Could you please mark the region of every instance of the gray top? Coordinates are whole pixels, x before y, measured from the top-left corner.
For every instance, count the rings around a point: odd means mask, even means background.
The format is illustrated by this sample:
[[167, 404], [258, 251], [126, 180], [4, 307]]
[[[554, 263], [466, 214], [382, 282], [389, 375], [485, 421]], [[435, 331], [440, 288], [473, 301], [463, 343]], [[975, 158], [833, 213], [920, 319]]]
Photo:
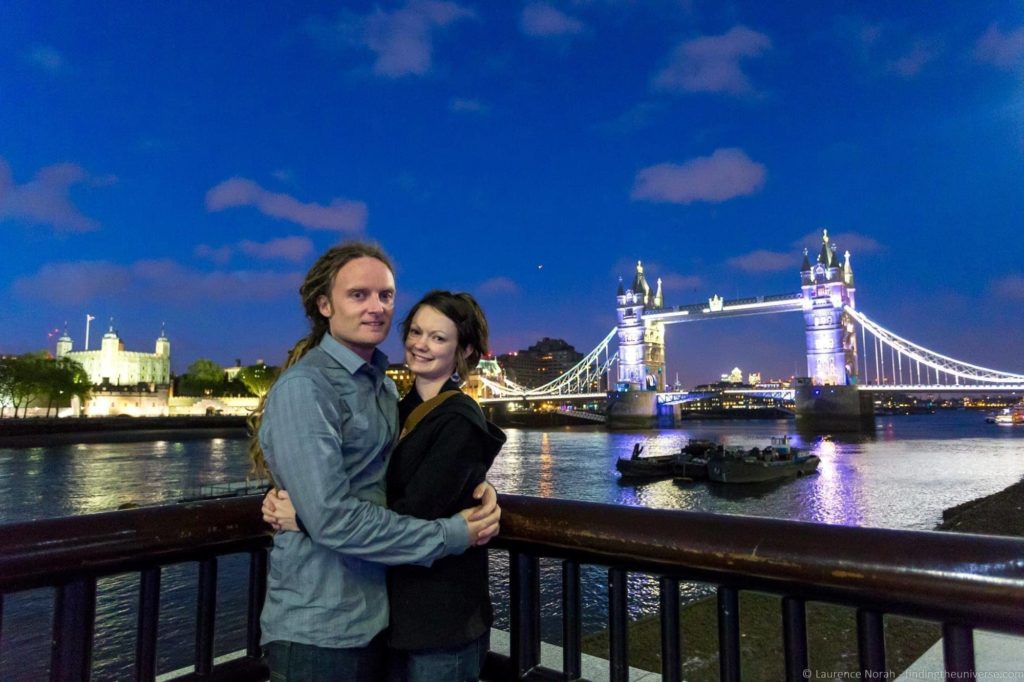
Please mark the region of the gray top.
[[394, 383], [384, 373], [388, 358], [376, 349], [369, 364], [326, 333], [320, 344], [282, 374], [269, 394], [259, 436], [268, 465], [278, 485], [289, 492], [308, 533], [286, 532], [276, 534], [270, 560], [267, 595], [261, 619], [262, 642], [289, 641], [334, 648], [362, 647], [389, 624], [384, 566], [411, 563], [428, 565], [441, 556], [462, 553], [469, 545], [467, 523], [458, 515], [432, 522], [399, 515], [385, 509], [385, 473], [397, 433], [397, 393]]

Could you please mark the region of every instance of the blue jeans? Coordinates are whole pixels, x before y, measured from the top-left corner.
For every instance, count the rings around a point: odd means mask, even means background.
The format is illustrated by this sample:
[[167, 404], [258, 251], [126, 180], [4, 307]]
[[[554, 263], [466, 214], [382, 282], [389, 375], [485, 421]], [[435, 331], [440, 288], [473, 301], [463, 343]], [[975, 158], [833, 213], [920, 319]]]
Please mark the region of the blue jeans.
[[479, 678], [485, 657], [489, 647], [489, 631], [479, 638], [464, 645], [446, 649], [432, 649], [406, 652], [391, 650], [391, 678], [393, 682], [476, 682]]
[[292, 642], [276, 641], [268, 643], [264, 648], [267, 655], [271, 682], [381, 682], [386, 676], [386, 650], [385, 639], [383, 634], [376, 636], [366, 647], [352, 648], [326, 648]]

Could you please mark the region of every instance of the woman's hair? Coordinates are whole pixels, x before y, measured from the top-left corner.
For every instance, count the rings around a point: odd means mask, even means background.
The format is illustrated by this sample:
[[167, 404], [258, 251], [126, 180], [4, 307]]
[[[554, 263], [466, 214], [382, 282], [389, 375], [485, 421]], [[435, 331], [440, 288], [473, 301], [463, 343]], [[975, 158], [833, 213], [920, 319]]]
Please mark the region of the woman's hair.
[[[310, 332], [292, 347], [282, 368], [282, 372], [293, 365], [310, 350], [315, 347], [329, 330], [329, 321], [319, 311], [319, 300], [321, 296], [330, 296], [335, 277], [340, 269], [353, 260], [364, 257], [373, 258], [383, 263], [393, 274], [394, 268], [390, 259], [380, 246], [374, 243], [355, 241], [348, 241], [334, 246], [321, 255], [309, 270], [299, 290], [305, 314], [310, 324]], [[250, 437], [249, 450], [251, 464], [251, 477], [271, 479], [258, 438], [259, 429], [269, 392], [260, 399], [256, 409], [246, 418]]]
[[[421, 307], [428, 306], [435, 309], [454, 323], [457, 331], [457, 350], [455, 354], [456, 371], [464, 380], [476, 366], [482, 356], [488, 354], [488, 325], [483, 311], [471, 294], [463, 292], [455, 293], [442, 290], [435, 290], [428, 293], [414, 305], [401, 324], [403, 343], [408, 336], [413, 318]], [[467, 348], [472, 349], [468, 356], [464, 355]]]

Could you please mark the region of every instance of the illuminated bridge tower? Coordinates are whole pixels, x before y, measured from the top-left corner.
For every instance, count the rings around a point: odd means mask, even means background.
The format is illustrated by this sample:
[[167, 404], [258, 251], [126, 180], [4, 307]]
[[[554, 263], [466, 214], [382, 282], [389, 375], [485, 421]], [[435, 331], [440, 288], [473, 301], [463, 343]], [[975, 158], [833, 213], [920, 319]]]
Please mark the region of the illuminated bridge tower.
[[806, 249], [801, 273], [806, 335], [807, 373], [814, 385], [853, 385], [857, 383], [857, 349], [854, 323], [844, 309], [847, 305], [855, 309], [855, 290], [849, 251], [845, 252], [845, 261], [840, 263], [835, 244], [830, 244], [826, 229], [823, 233], [821, 250], [815, 263], [811, 266]]
[[831, 244], [826, 229], [822, 237], [822, 246], [813, 266], [805, 250], [801, 274], [806, 344], [807, 378], [798, 380], [795, 395], [798, 424], [813, 429], [840, 430], [873, 428], [872, 395], [858, 391], [856, 329], [845, 307], [855, 308], [855, 287], [849, 251], [841, 262], [835, 245]]
[[620, 278], [617, 294], [618, 340], [618, 382], [615, 391], [609, 392], [607, 410], [609, 428], [629, 428], [653, 426], [658, 416], [656, 391], [665, 387], [664, 323], [659, 321], [644, 321], [645, 312], [663, 309], [662, 281], [658, 280], [656, 289], [653, 294], [645, 276], [642, 264], [638, 261], [632, 286], [625, 289]]
[[653, 294], [644, 274], [642, 263], [638, 261], [634, 281], [630, 288], [624, 290], [621, 277], [617, 293], [618, 343], [619, 348], [618, 375], [619, 386], [628, 390], [664, 390], [665, 381], [664, 324], [660, 322], [644, 322], [643, 317], [645, 311], [663, 309], [662, 281], [657, 279], [657, 290]]

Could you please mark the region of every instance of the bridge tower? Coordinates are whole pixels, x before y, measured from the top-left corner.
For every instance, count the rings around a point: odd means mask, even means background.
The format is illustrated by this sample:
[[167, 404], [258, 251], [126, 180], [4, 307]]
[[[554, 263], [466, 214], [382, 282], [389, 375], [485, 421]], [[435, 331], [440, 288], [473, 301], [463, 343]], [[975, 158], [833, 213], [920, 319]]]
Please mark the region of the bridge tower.
[[620, 278], [617, 294], [618, 342], [619, 349], [618, 372], [619, 385], [630, 390], [664, 390], [665, 382], [664, 324], [660, 322], [643, 321], [645, 310], [657, 310], [663, 308], [662, 280], [658, 278], [656, 291], [652, 292], [644, 274], [642, 263], [638, 260], [634, 280], [631, 287], [625, 289]]
[[858, 391], [856, 327], [845, 307], [855, 308], [855, 287], [849, 252], [845, 253], [845, 262], [840, 262], [836, 247], [829, 239], [827, 230], [823, 230], [821, 249], [813, 266], [805, 250], [801, 274], [808, 377], [797, 381], [795, 396], [797, 423], [805, 428], [817, 430], [860, 430], [873, 428], [873, 407], [871, 394]]
[[827, 230], [823, 230], [822, 243], [816, 262], [812, 265], [805, 249], [801, 275], [806, 336], [807, 374], [813, 385], [855, 385], [857, 381], [857, 346], [854, 322], [843, 308], [847, 306], [855, 309], [855, 289], [849, 250], [844, 255], [845, 260], [841, 264], [835, 243], [830, 243]]

